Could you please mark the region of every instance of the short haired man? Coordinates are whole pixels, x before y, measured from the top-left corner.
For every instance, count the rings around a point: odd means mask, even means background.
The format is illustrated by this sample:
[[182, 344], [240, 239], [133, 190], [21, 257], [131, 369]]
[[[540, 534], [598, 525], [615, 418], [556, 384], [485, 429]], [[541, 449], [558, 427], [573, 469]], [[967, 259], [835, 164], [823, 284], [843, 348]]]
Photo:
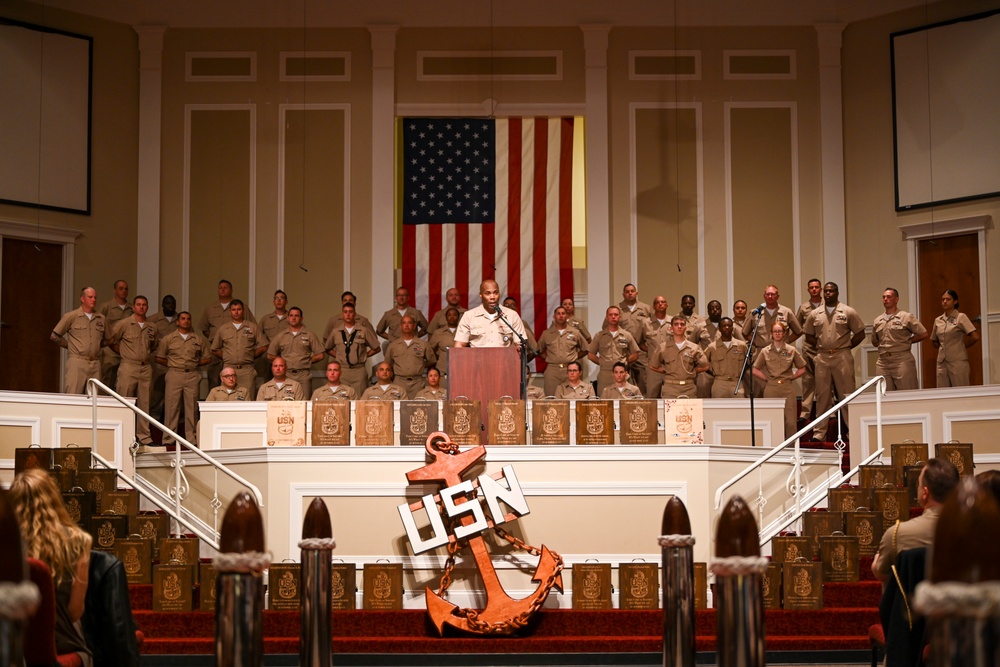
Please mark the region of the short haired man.
[[[279, 289], [274, 292], [273, 299], [274, 310], [260, 318], [258, 326], [268, 340], [273, 342], [278, 335], [288, 327], [288, 296], [283, 290]], [[267, 355], [263, 355], [255, 361], [255, 368], [259, 379], [267, 380], [271, 378], [270, 363], [272, 359]]]
[[[667, 312], [669, 305], [667, 299], [661, 295], [657, 295], [652, 301], [653, 315], [646, 323], [643, 342], [639, 347], [645, 347], [647, 355], [656, 349], [663, 341], [665, 335], [670, 335], [670, 323], [671, 317]], [[664, 377], [662, 373], [658, 373], [647, 366], [646, 373], [646, 384], [642, 394], [648, 398], [659, 398], [661, 392]]]
[[686, 334], [687, 321], [683, 315], [675, 315], [671, 320], [671, 337], [664, 340], [655, 351], [650, 354], [650, 368], [664, 375], [661, 398], [674, 399], [684, 396], [694, 399], [696, 391], [695, 381], [696, 375], [709, 369], [709, 363], [700, 346], [687, 339]]
[[324, 344], [327, 351], [334, 359], [340, 362], [344, 383], [353, 388], [358, 395], [363, 393], [368, 384], [367, 359], [380, 351], [378, 339], [373, 329], [364, 326], [357, 322], [355, 306], [350, 302], [345, 302], [342, 306], [343, 321], [332, 329]]
[[357, 310], [357, 297], [352, 291], [343, 291], [341, 298], [341, 308], [328, 319], [320, 340], [326, 341], [334, 328], [344, 323], [343, 306], [349, 303], [355, 308], [355, 324], [370, 331], [373, 337], [377, 340], [374, 327], [369, 319]]
[[237, 372], [238, 384], [253, 392], [257, 375], [254, 365], [255, 360], [266, 352], [269, 342], [255, 323], [246, 321], [244, 305], [241, 300], [233, 299], [228, 305], [228, 310], [231, 320], [229, 324], [219, 326], [211, 343], [212, 353], [226, 365], [233, 367]]
[[587, 347], [581, 332], [567, 323], [568, 315], [564, 307], [560, 306], [554, 310], [553, 324], [542, 333], [538, 342], [540, 356], [547, 362], [543, 374], [545, 395], [553, 395], [557, 387], [568, 379], [567, 368], [569, 363], [578, 361], [587, 355]]
[[[815, 364], [816, 350], [807, 340], [803, 340], [802, 349], [802, 355], [806, 364], [805, 373], [802, 377], [802, 394], [800, 418], [807, 420], [811, 418], [813, 405], [815, 398]], [[822, 282], [817, 278], [811, 278], [807, 284], [807, 290], [809, 294], [809, 299], [801, 304], [797, 310], [796, 318], [803, 327], [810, 314], [815, 310], [823, 306], [822, 291]]]
[[871, 342], [878, 349], [879, 355], [876, 365], [876, 373], [885, 377], [887, 391], [918, 389], [918, 381], [915, 360], [911, 350], [912, 346], [930, 337], [930, 333], [913, 314], [898, 309], [899, 294], [895, 288], [887, 287], [882, 294], [882, 300], [885, 311], [873, 321]]
[[430, 322], [427, 329], [428, 336], [431, 336], [439, 330], [448, 327], [447, 318], [447, 309], [452, 308], [457, 310], [459, 317], [466, 312], [467, 309], [461, 306], [461, 296], [459, 291], [454, 286], [446, 291], [445, 300], [445, 305], [435, 313]]
[[461, 315], [458, 308], [450, 306], [444, 310], [445, 316], [445, 326], [437, 329], [430, 337], [428, 342], [437, 360], [435, 368], [439, 371], [442, 386], [447, 389], [448, 350], [455, 345], [455, 336]]
[[427, 332], [428, 323], [424, 315], [417, 309], [409, 305], [410, 294], [408, 289], [404, 287], [398, 287], [395, 291], [395, 307], [389, 309], [382, 316], [376, 327], [376, 334], [390, 342], [400, 337], [402, 318], [407, 315], [413, 318], [416, 325], [416, 334], [418, 338], [424, 336]]
[[305, 388], [311, 387], [311, 365], [320, 361], [327, 355], [324, 345], [315, 334], [303, 324], [303, 314], [301, 308], [294, 306], [287, 311], [286, 324], [270, 342], [267, 352], [267, 358], [272, 361], [279, 356], [285, 360], [287, 367], [286, 374]]
[[[645, 334], [647, 322], [653, 317], [654, 310], [650, 305], [638, 300], [638, 288], [632, 283], [625, 283], [622, 292], [622, 301], [618, 304], [620, 316], [619, 321], [619, 326], [630, 334], [639, 348], [639, 356], [630, 366], [630, 374], [639, 388], [645, 391], [648, 355], [646, 351]], [[609, 323], [606, 316], [601, 328], [607, 328]]]
[[[752, 346], [754, 361], [764, 348], [771, 344], [771, 332], [776, 321], [783, 322], [786, 326], [786, 335], [785, 344], [792, 344], [803, 332], [803, 327], [800, 323], [791, 309], [779, 303], [780, 293], [777, 286], [770, 284], [765, 287], [763, 294], [764, 301], [760, 310], [753, 313], [761, 313], [759, 326], [754, 337], [754, 328], [757, 318], [753, 316], [747, 317], [742, 330], [744, 339]], [[763, 396], [763, 386], [755, 382], [754, 389], [754, 395], [759, 398]]]
[[274, 358], [271, 363], [272, 379], [262, 385], [257, 392], [256, 401], [300, 401], [305, 400], [305, 393], [301, 384], [286, 375], [287, 364], [281, 356]]
[[71, 394], [86, 394], [86, 383], [90, 378], [101, 379], [100, 351], [107, 343], [105, 337], [110, 333], [105, 316], [96, 311], [96, 290], [91, 287], [86, 287], [81, 290], [80, 307], [63, 315], [50, 334], [50, 339], [59, 346], [67, 349], [69, 353], [66, 365], [65, 392]]
[[554, 397], [561, 399], [566, 399], [585, 400], [596, 396], [593, 387], [591, 383], [583, 381], [581, 376], [582, 370], [578, 361], [568, 363], [567, 372], [568, 379], [556, 387]]
[[481, 283], [479, 293], [482, 304], [467, 311], [460, 319], [455, 336], [455, 347], [502, 347], [519, 346], [522, 338], [526, 338], [524, 326], [517, 312], [507, 309], [502, 310], [503, 317], [511, 324], [503, 322], [498, 313], [501, 309], [498, 283], [494, 280], [486, 280]]
[[392, 367], [396, 383], [404, 388], [408, 396], [415, 396], [425, 385], [424, 374], [427, 369], [434, 366], [437, 360], [436, 356], [428, 343], [415, 335], [416, 327], [416, 321], [409, 315], [404, 315], [401, 320], [401, 326], [400, 337], [390, 342], [385, 350], [385, 359]]
[[886, 529], [883, 534], [879, 549], [872, 562], [872, 571], [876, 578], [884, 583], [888, 581], [899, 553], [911, 549], [933, 545], [934, 534], [942, 505], [960, 480], [956, 466], [945, 459], [930, 458], [921, 471], [918, 481], [918, 501], [924, 512], [919, 516], [900, 523]]
[[[97, 310], [107, 319], [107, 330], [110, 335], [117, 323], [133, 314], [133, 308], [128, 299], [129, 289], [127, 281], [119, 279], [113, 285], [114, 297], [100, 306]], [[108, 387], [116, 387], [117, 381], [117, 375], [120, 363], [120, 357], [109, 345], [102, 351], [101, 368], [101, 379]]]
[[[146, 317], [148, 309], [148, 299], [140, 295], [134, 298], [132, 305], [132, 315], [120, 320], [113, 326], [109, 345], [120, 357], [115, 389], [120, 395], [137, 398], [136, 407], [149, 414], [153, 375], [152, 364], [154, 363], [153, 354], [158, 343], [158, 333], [156, 327], [149, 323]], [[152, 444], [148, 422], [145, 418], [136, 416], [136, 438], [140, 445], [148, 445]]]
[[621, 314], [619, 306], [609, 306], [606, 311], [605, 321], [608, 325], [595, 335], [588, 348], [588, 358], [600, 367], [598, 378], [598, 393], [602, 393], [605, 388], [613, 383], [613, 367], [616, 362], [623, 362], [627, 366], [635, 362], [638, 358], [640, 350], [637, 342], [631, 334], [619, 326]]
[[361, 397], [361, 400], [407, 400], [408, 396], [405, 389], [399, 385], [393, 383], [393, 373], [391, 364], [383, 360], [376, 368], [377, 383], [373, 385], [365, 390]]
[[246, 401], [250, 400], [250, 394], [247, 388], [237, 386], [237, 375], [235, 369], [224, 365], [220, 375], [221, 382], [220, 386], [212, 388], [209, 392], [206, 400], [210, 402], [227, 401]]
[[711, 398], [726, 398], [743, 397], [745, 393], [743, 386], [738, 384], [739, 378], [747, 352], [747, 344], [743, 341], [734, 338], [734, 323], [730, 317], [722, 317], [719, 324], [719, 337], [704, 351], [710, 365], [710, 372], [713, 376], [711, 391]]
[[[233, 286], [229, 280], [221, 279], [217, 286], [218, 300], [207, 305], [204, 309], [196, 329], [210, 342], [214, 340], [216, 332], [221, 326], [230, 324], [232, 317], [229, 311], [232, 303], [237, 300], [233, 298]], [[213, 356], [207, 370], [209, 387], [219, 386], [219, 376], [222, 366], [222, 361], [217, 357]], [[243, 308], [242, 317], [253, 324], [257, 321], [251, 310], [240, 301]]]
[[636, 385], [628, 383], [629, 376], [625, 364], [621, 362], [616, 362], [613, 367], [614, 384], [605, 388], [601, 395], [601, 399], [608, 400], [635, 399], [639, 399], [643, 398], [643, 394]]
[[327, 364], [326, 372], [327, 384], [317, 389], [312, 393], [311, 400], [315, 401], [330, 400], [357, 400], [357, 394], [354, 388], [341, 382], [341, 365], [339, 361], [333, 360]]
[[[184, 310], [177, 315], [178, 329], [161, 339], [156, 351], [156, 361], [167, 368], [165, 383], [165, 411], [164, 424], [173, 431], [177, 431], [182, 404], [184, 412], [186, 439], [193, 444], [197, 445], [197, 404], [200, 388], [201, 375], [198, 367], [208, 365], [210, 357], [210, 346], [205, 338], [193, 330], [191, 314]], [[163, 444], [172, 443], [172, 438], [165, 434]]]

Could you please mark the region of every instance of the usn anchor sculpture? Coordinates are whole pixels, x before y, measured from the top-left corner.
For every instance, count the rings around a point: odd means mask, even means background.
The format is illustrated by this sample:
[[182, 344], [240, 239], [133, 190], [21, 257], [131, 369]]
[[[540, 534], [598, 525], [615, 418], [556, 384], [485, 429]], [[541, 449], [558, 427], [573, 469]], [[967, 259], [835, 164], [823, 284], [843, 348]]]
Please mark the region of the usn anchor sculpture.
[[[449, 555], [438, 592], [426, 587], [426, 603], [429, 615], [439, 634], [443, 634], [445, 625], [474, 634], [510, 634], [525, 626], [534, 612], [541, 607], [553, 586], [562, 592], [562, 557], [543, 546], [539, 549], [526, 544], [503, 529], [499, 525], [530, 513], [512, 466], [505, 466], [495, 475], [482, 474], [475, 480], [463, 480], [461, 475], [486, 456], [486, 448], [481, 445], [463, 451], [444, 433], [434, 432], [427, 439], [425, 448], [432, 459], [430, 463], [406, 474], [411, 483], [439, 483], [443, 487], [440, 492], [425, 495], [418, 502], [397, 506], [414, 554], [418, 554], [447, 545]], [[490, 529], [505, 540], [539, 558], [532, 580], [539, 583], [535, 591], [523, 599], [512, 599], [502, 587], [481, 533]], [[487, 603], [483, 610], [461, 609], [442, 597], [449, 586], [456, 559], [468, 545], [484, 584]], [[420, 509], [424, 509], [430, 524], [431, 534], [426, 540], [422, 538], [413, 516]], [[505, 512], [501, 507], [501, 502], [513, 511]]]

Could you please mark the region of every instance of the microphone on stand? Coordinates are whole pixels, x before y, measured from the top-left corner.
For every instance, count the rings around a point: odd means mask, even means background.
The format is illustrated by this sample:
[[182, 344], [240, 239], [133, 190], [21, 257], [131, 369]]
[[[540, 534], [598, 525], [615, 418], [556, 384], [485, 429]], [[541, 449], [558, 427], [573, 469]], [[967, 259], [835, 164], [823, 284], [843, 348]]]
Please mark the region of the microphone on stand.
[[758, 316], [762, 314], [766, 307], [766, 303], [762, 303], [756, 308], [752, 311], [753, 316]]

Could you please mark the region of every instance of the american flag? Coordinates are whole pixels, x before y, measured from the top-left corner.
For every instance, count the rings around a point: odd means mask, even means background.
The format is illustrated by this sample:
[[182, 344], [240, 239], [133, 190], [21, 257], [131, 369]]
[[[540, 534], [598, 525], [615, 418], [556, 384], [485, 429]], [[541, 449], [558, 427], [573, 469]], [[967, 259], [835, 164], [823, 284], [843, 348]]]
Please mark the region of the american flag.
[[430, 318], [443, 306], [445, 291], [454, 285], [464, 297], [463, 305], [478, 305], [479, 283], [494, 278], [499, 284], [502, 297], [511, 296], [518, 300], [524, 323], [538, 333], [544, 330], [556, 305], [573, 293], [572, 256], [572, 210], [573, 118], [516, 118], [504, 119], [440, 118], [408, 118], [402, 120], [403, 196], [401, 201], [403, 226], [403, 285], [410, 290], [415, 306]]

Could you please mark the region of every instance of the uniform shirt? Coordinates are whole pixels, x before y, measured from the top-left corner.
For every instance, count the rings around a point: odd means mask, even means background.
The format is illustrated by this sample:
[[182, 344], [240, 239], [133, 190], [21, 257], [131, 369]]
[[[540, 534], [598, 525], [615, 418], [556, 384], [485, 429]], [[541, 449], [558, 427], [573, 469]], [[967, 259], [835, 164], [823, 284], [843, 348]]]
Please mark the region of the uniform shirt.
[[642, 393], [636, 386], [626, 382], [622, 388], [616, 385], [612, 385], [604, 388], [601, 395], [601, 399], [607, 400], [636, 399], [643, 399]]
[[546, 363], [562, 367], [585, 356], [587, 352], [586, 342], [580, 331], [575, 328], [568, 326], [560, 331], [554, 324], [544, 331], [538, 341], [539, 351], [545, 358]]
[[206, 400], [211, 402], [222, 401], [246, 401], [250, 400], [249, 391], [246, 387], [238, 387], [231, 391], [221, 385], [212, 389], [209, 393]]
[[786, 344], [780, 350], [772, 344], [762, 350], [755, 361], [753, 366], [761, 371], [767, 376], [768, 381], [777, 380], [791, 381], [797, 369], [805, 365], [804, 359], [797, 349], [790, 345]]
[[514, 333], [526, 338], [523, 324], [518, 314], [508, 308], [503, 308], [504, 317], [510, 322], [514, 329], [513, 333], [508, 325], [500, 320], [496, 313], [488, 314], [484, 306], [480, 305], [467, 311], [462, 317], [456, 330], [455, 339], [456, 343], [465, 343], [472, 347], [506, 347], [518, 345], [520, 340]]
[[102, 342], [110, 332], [106, 319], [102, 314], [95, 312], [88, 318], [81, 307], [65, 314], [52, 331], [66, 340], [70, 356], [79, 357], [96, 360], [100, 353]]
[[930, 546], [933, 542], [936, 526], [940, 513], [940, 506], [933, 506], [925, 509], [921, 515], [887, 528], [884, 532], [880, 544], [875, 565], [876, 573], [883, 578], [889, 577], [891, 572], [891, 566], [895, 564], [897, 557], [900, 552], [915, 548]]
[[571, 326], [577, 329], [582, 335], [588, 345], [591, 341], [592, 337], [584, 322], [581, 320], [574, 318], [567, 318], [567, 326]]
[[402, 315], [395, 307], [384, 313], [376, 327], [376, 333], [391, 341], [401, 337], [401, 322], [403, 317], [407, 315], [413, 318], [416, 324], [415, 336], [420, 337], [426, 333], [428, 324], [426, 319], [420, 311], [412, 307], [407, 307]]
[[883, 312], [874, 320], [871, 341], [878, 348], [879, 353], [908, 352], [911, 348], [910, 337], [926, 333], [926, 329], [914, 315], [904, 311], [898, 310], [895, 314], [889, 315]]
[[177, 330], [160, 340], [155, 357], [166, 358], [168, 369], [183, 370], [196, 370], [200, 361], [209, 357], [209, 346], [204, 337], [193, 331], [184, 338], [184, 334]]
[[[802, 327], [804, 327], [809, 315], [815, 310], [824, 307], [824, 303], [822, 301], [816, 304], [808, 300], [800, 305], [796, 313], [796, 318]], [[803, 352], [815, 353], [815, 348], [803, 340]]]
[[133, 314], [126, 318], [119, 321], [113, 328], [111, 338], [112, 342], [118, 345], [120, 355], [123, 361], [139, 363], [149, 363], [158, 341], [157, 329], [147, 321], [140, 325]]
[[527, 387], [526, 398], [531, 399], [540, 399], [544, 398], [544, 390], [540, 387], [532, 385]]
[[177, 321], [178, 317], [176, 313], [169, 320], [161, 311], [148, 317], [146, 322], [155, 326], [157, 330], [158, 338], [161, 338], [172, 332], [177, 330]]
[[976, 330], [970, 319], [963, 313], [955, 311], [950, 317], [943, 314], [935, 319], [931, 333], [930, 340], [939, 342], [937, 361], [941, 362], [946, 360], [951, 361], [965, 360], [969, 357], [965, 348], [964, 337]]
[[338, 362], [349, 368], [355, 368], [364, 367], [370, 350], [379, 350], [380, 346], [374, 331], [356, 324], [354, 329], [349, 331], [341, 325], [334, 328], [325, 342], [324, 346]]
[[588, 352], [599, 357], [600, 370], [610, 371], [617, 362], [625, 363], [628, 357], [640, 351], [635, 340], [629, 332], [620, 329], [614, 334], [606, 329], [602, 329], [591, 341]]
[[455, 346], [455, 330], [445, 327], [434, 332], [430, 337], [429, 344], [435, 355], [437, 360], [436, 367], [443, 376], [447, 373], [447, 361], [448, 349]]
[[300, 401], [305, 400], [305, 394], [301, 384], [291, 378], [286, 378], [279, 388], [277, 381], [273, 379], [263, 384], [259, 389], [256, 398], [257, 401], [281, 401], [285, 400], [294, 401]]
[[279, 316], [276, 311], [262, 317], [258, 324], [261, 330], [267, 338], [271, 341], [275, 340], [279, 333], [288, 328], [288, 324], [287, 313]]
[[288, 370], [295, 371], [308, 370], [312, 364], [311, 358], [317, 354], [325, 354], [325, 349], [322, 343], [314, 333], [303, 326], [299, 332], [294, 332], [286, 327], [279, 331], [276, 337], [271, 340], [267, 351], [267, 355], [280, 356], [285, 360]]
[[703, 350], [711, 343], [714, 338], [714, 332], [709, 334], [708, 325], [708, 320], [696, 314], [692, 314], [691, 318], [686, 318], [687, 322], [687, 326], [685, 332], [686, 339], [701, 346]]
[[[325, 327], [321, 339], [326, 342], [334, 328], [340, 327], [344, 327], [343, 312], [339, 312], [330, 317]], [[361, 327], [370, 331], [374, 339], [377, 340], [377, 335], [374, 327], [368, 318], [359, 313], [355, 312], [355, 327]]]
[[[448, 328], [446, 313], [451, 306], [449, 305], [437, 311], [430, 321], [427, 330], [428, 335], [432, 335], [442, 329]], [[468, 310], [459, 306], [454, 306], [458, 311], [460, 321], [462, 316]]]
[[721, 339], [717, 339], [704, 351], [713, 375], [717, 378], [734, 381], [738, 379], [743, 367], [747, 349], [747, 344], [741, 340], [732, 339], [728, 347]]
[[381, 399], [382, 400], [407, 400], [408, 396], [405, 389], [395, 384], [389, 384], [385, 389], [380, 385], [375, 385], [367, 388], [362, 395], [361, 400]]
[[125, 305], [120, 305], [113, 299], [102, 304], [96, 310], [106, 318], [109, 331], [113, 331], [114, 326], [120, 321], [133, 314], [133, 308], [127, 301]]
[[582, 382], [574, 387], [569, 382], [565, 382], [556, 387], [555, 397], [562, 399], [575, 399], [579, 400], [591, 398], [596, 396], [594, 389], [590, 382]]
[[706, 365], [708, 361], [700, 346], [688, 340], [684, 341], [679, 348], [672, 338], [662, 343], [650, 356], [650, 366], [662, 368], [666, 381], [687, 382], [693, 381], [697, 374], [694, 368]]
[[336, 400], [357, 400], [357, 393], [352, 387], [342, 384], [337, 387], [332, 387], [328, 384], [315, 390], [311, 397], [311, 401]]
[[654, 316], [646, 322], [644, 334], [644, 339], [647, 349], [647, 353], [651, 352], [663, 342], [665, 341], [667, 337], [672, 335], [670, 327], [670, 316], [668, 315], [662, 322]]
[[[197, 330], [204, 334], [207, 340], [212, 341], [218, 328], [225, 324], [231, 324], [232, 318], [229, 309], [232, 300], [224, 305], [218, 302], [214, 302], [206, 306], [198, 323]], [[256, 323], [256, 319], [248, 306], [244, 303], [244, 322]]]
[[865, 325], [856, 311], [845, 303], [838, 303], [831, 314], [827, 314], [826, 306], [815, 310], [808, 317], [804, 329], [805, 333], [816, 337], [816, 348], [820, 352], [838, 349], [851, 349], [851, 337], [865, 329]]
[[227, 365], [245, 365], [254, 363], [257, 348], [267, 347], [268, 341], [259, 330], [256, 324], [244, 320], [238, 328], [230, 320], [230, 323], [219, 327], [212, 341], [212, 351], [221, 350], [223, 362]]
[[[624, 300], [617, 304], [620, 312], [619, 328], [631, 334], [637, 345], [643, 345], [645, 341], [645, 333], [646, 323], [654, 317], [654, 311], [650, 305], [637, 300], [635, 305], [630, 309]], [[647, 354], [640, 348], [636, 364], [645, 365]], [[608, 325], [607, 317], [602, 323], [602, 329], [607, 329]]]
[[[788, 331], [797, 336], [803, 334], [804, 328], [789, 307], [778, 304], [773, 316], [766, 308], [762, 314], [756, 336], [752, 341], [756, 351], [771, 344], [771, 330], [775, 322], [780, 321], [786, 323]], [[757, 318], [748, 314], [742, 329], [743, 338], [749, 342]]]
[[422, 377], [425, 368], [432, 366], [436, 363], [437, 359], [429, 343], [418, 338], [411, 339], [408, 344], [403, 338], [397, 338], [388, 345], [385, 352], [385, 361], [392, 365], [394, 374], [398, 377]]
[[418, 399], [435, 400], [442, 401], [447, 399], [447, 390], [440, 388], [434, 389], [428, 386], [419, 391], [414, 398]]

